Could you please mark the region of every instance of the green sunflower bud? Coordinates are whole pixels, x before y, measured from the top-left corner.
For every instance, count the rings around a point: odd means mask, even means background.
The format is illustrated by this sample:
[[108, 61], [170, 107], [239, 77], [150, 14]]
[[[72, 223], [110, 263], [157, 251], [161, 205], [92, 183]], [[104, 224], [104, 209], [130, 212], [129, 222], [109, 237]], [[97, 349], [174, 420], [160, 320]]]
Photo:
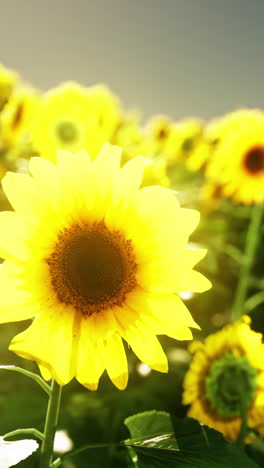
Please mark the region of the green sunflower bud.
[[227, 353], [222, 359], [214, 361], [210, 370], [210, 374], [206, 380], [206, 395], [212, 407], [219, 416], [227, 418], [231, 418], [239, 416], [245, 407], [248, 408], [253, 400], [256, 389], [256, 379], [257, 373], [256, 369], [252, 368], [247, 358], [233, 355], [234, 354]]

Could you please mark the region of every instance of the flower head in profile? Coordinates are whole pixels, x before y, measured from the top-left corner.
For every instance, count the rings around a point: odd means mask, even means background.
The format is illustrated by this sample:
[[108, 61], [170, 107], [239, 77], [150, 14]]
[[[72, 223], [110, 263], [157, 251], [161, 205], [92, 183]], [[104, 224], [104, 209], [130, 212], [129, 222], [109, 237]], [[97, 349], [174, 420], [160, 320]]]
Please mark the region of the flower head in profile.
[[54, 377], [59, 384], [64, 385], [74, 377], [87, 388], [95, 390], [101, 375], [105, 369], [113, 382], [120, 390], [126, 387], [128, 375], [127, 361], [123, 340], [128, 343], [138, 358], [155, 370], [167, 372], [167, 359], [157, 338], [160, 333], [181, 340], [192, 339], [190, 327], [198, 327], [177, 293], [188, 291], [202, 292], [210, 288], [210, 283], [203, 275], [193, 270], [194, 265], [204, 257], [206, 251], [185, 248], [189, 237], [199, 221], [199, 212], [180, 207], [173, 191], [160, 187], [139, 188], [143, 173], [144, 161], [141, 157], [135, 158], [120, 169], [121, 149], [106, 143], [93, 163], [84, 150], [75, 155], [60, 150], [57, 154], [57, 165], [41, 158], [31, 158], [30, 163], [31, 176], [8, 173], [3, 180], [3, 187], [16, 212], [0, 212], [0, 254], [5, 260], [0, 273], [0, 322], [20, 321], [36, 316], [31, 326], [13, 339], [10, 349], [19, 355], [37, 362], [44, 378]]
[[264, 345], [262, 341], [262, 335], [251, 330], [249, 317], [244, 316], [242, 320], [232, 325], [228, 325], [218, 332], [207, 337], [203, 343], [192, 343], [190, 348], [194, 355], [189, 369], [185, 377], [184, 384], [183, 403], [190, 405], [188, 416], [198, 419], [204, 424], [223, 433], [226, 438], [235, 441], [239, 435], [241, 424], [242, 398], [248, 408], [248, 427], [254, 427], [259, 419], [259, 410], [264, 406]]
[[219, 121], [211, 124], [210, 135], [214, 135], [215, 143], [212, 156], [208, 162], [206, 170], [206, 175], [209, 187], [215, 186], [222, 197], [231, 198], [233, 201], [245, 204], [262, 203], [264, 199], [264, 121], [264, 115], [261, 111], [253, 110], [243, 110], [232, 113]]
[[113, 133], [118, 123], [120, 110], [118, 101], [108, 88], [102, 85], [98, 85], [91, 87], [85, 87], [73, 82], [65, 82], [43, 95], [39, 111], [34, 123], [31, 128], [34, 147], [41, 154], [51, 160], [55, 161], [55, 152], [57, 148], [69, 151], [77, 151], [85, 148], [94, 159], [104, 141], [110, 141]]

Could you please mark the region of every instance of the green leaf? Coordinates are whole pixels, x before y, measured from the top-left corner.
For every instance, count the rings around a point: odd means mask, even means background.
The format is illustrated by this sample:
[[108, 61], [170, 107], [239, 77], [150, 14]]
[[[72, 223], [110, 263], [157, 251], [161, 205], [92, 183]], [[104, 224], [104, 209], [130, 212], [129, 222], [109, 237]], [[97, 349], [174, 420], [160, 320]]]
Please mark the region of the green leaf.
[[[128, 428], [133, 439], [133, 445], [137, 446], [136, 450], [132, 446], [128, 447], [129, 453], [133, 461], [136, 468], [139, 468], [143, 465], [140, 466], [137, 452], [145, 447], [150, 448], [155, 446], [155, 449], [161, 449], [176, 450], [179, 448], [175, 437], [172, 423], [169, 414], [165, 412], [153, 410], [151, 411], [132, 416], [126, 419], [125, 423]], [[140, 457], [144, 457], [144, 450]], [[155, 425], [153, 425], [153, 420], [155, 421]]]
[[125, 423], [129, 430], [131, 435], [131, 439], [126, 441], [126, 445], [131, 449], [137, 457], [137, 468], [161, 468], [165, 466], [169, 468], [224, 468], [232, 468], [237, 465], [240, 468], [255, 468], [259, 467], [255, 462], [248, 458], [246, 454], [236, 446], [225, 441], [221, 434], [205, 426], [200, 425], [199, 422], [191, 419], [180, 419], [163, 412], [151, 411], [135, 415], [125, 420]]
[[[157, 439], [156, 446], [162, 448], [167, 447], [169, 439], [171, 439], [171, 449], [179, 449], [174, 433], [174, 429], [171, 420], [170, 416], [167, 412], [153, 410], [129, 417], [124, 421], [129, 430], [134, 442], [138, 441], [140, 443], [149, 443], [146, 440], [146, 436], [152, 440], [152, 436]], [[160, 442], [157, 440], [160, 436]]]

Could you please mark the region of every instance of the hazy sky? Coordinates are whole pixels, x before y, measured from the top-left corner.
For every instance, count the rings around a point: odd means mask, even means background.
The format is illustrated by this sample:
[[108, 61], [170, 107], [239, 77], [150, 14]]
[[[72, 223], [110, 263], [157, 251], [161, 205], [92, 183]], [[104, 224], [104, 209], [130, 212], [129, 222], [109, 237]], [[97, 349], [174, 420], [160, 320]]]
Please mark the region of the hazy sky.
[[264, 108], [263, 82], [264, 78], [264, 0], [14, 0], [2, 0], [1, 4], [0, 59], [5, 65], [17, 69], [23, 77], [39, 88], [46, 89], [65, 79], [75, 79], [86, 85], [104, 81], [116, 92], [127, 107], [142, 108], [145, 114], [166, 113], [174, 118], [196, 115], [206, 118], [218, 115], [243, 105]]

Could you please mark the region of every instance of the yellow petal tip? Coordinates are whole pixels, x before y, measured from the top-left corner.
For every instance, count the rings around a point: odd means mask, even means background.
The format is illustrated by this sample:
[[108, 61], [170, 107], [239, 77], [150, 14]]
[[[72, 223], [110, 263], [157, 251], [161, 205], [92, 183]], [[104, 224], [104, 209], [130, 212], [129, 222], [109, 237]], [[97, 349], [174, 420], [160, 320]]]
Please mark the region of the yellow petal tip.
[[127, 387], [128, 379], [128, 374], [126, 373], [114, 378], [112, 378], [112, 380], [114, 384], [119, 390], [123, 390]]

